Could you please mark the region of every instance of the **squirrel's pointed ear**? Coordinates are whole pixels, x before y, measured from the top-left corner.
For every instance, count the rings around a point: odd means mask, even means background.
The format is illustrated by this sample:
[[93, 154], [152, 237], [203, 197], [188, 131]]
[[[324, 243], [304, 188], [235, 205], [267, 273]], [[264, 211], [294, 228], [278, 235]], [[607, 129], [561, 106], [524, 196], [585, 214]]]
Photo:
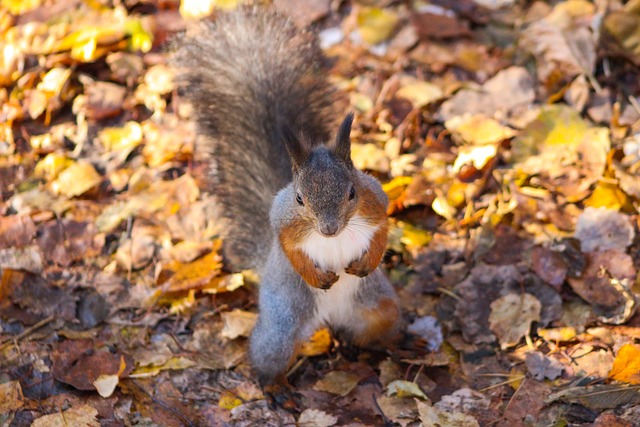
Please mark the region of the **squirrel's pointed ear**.
[[291, 160], [292, 168], [296, 170], [305, 162], [307, 155], [307, 151], [303, 144], [288, 125], [282, 124], [280, 130], [283, 142]]
[[347, 164], [351, 164], [351, 153], [350, 149], [351, 145], [350, 137], [350, 133], [354, 116], [354, 113], [349, 113], [345, 118], [340, 126], [337, 134], [335, 143], [334, 152], [340, 159], [344, 160]]

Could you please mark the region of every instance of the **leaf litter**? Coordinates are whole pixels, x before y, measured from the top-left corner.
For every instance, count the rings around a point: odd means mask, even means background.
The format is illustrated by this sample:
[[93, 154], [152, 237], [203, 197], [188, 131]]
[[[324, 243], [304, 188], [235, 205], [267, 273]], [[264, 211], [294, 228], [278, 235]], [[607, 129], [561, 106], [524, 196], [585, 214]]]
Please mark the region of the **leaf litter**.
[[400, 343], [383, 343], [389, 350], [348, 348], [327, 330], [317, 331], [288, 375], [301, 397], [296, 414], [268, 409], [246, 359], [247, 340], [256, 316], [256, 279], [251, 272], [231, 273], [224, 269], [212, 199], [197, 188], [206, 167], [193, 161], [195, 133], [189, 108], [177, 95], [166, 59], [169, 39], [191, 19], [208, 17], [215, 10], [236, 8], [241, 1], [132, 1], [110, 5], [72, 0], [23, 2], [6, 0], [0, 9], [0, 117], [0, 420], [6, 425], [286, 425], [326, 426], [395, 424], [402, 425], [632, 425], [640, 416], [638, 349], [640, 318], [638, 314], [640, 129], [638, 70], [640, 2], [564, 0], [552, 3], [500, 1], [367, 2], [274, 1], [275, 7], [301, 25], [313, 25], [329, 58], [331, 81], [346, 95], [344, 109], [355, 110], [353, 164], [379, 177], [390, 199], [391, 231], [383, 267], [398, 290], [406, 330]]

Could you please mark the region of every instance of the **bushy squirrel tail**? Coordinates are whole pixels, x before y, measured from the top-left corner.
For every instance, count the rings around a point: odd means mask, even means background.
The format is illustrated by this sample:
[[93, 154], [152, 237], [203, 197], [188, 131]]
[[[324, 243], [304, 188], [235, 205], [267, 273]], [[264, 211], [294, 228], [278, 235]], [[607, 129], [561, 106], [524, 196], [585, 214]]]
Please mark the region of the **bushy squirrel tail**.
[[269, 211], [275, 193], [291, 181], [291, 165], [281, 138], [283, 129], [288, 129], [313, 141], [328, 141], [333, 118], [327, 116], [333, 99], [331, 89], [321, 69], [322, 55], [312, 34], [297, 29], [291, 21], [269, 10], [254, 7], [218, 16], [215, 22], [201, 22], [191, 27], [177, 42], [177, 49], [172, 59], [181, 93], [192, 104], [200, 138], [196, 148], [196, 161], [207, 163], [203, 189], [216, 197], [226, 260], [233, 269], [258, 268], [266, 259], [273, 237], [269, 219]]

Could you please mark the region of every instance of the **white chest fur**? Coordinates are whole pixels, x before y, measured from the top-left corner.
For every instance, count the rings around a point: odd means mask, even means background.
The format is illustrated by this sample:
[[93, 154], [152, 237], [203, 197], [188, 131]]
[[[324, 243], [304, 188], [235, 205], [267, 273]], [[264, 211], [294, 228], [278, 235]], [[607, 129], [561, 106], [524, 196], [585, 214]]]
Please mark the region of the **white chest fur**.
[[353, 299], [358, 289], [359, 282], [363, 279], [356, 276], [345, 273], [344, 269], [352, 261], [362, 256], [369, 248], [371, 240], [378, 227], [369, 225], [362, 217], [355, 215], [339, 235], [329, 238], [323, 236], [315, 232], [302, 243], [301, 248], [314, 262], [317, 266], [324, 270], [333, 271], [341, 277], [329, 290], [313, 289], [316, 300], [316, 314], [313, 328], [325, 324], [330, 324], [336, 326], [348, 324], [353, 317]]
[[355, 215], [349, 221], [346, 227], [336, 237], [325, 237], [315, 231], [302, 243], [301, 248], [309, 258], [311, 258], [317, 266], [324, 270], [328, 270], [336, 272], [345, 268], [352, 261], [358, 258], [368, 250], [372, 238], [378, 227], [369, 225], [360, 215]]

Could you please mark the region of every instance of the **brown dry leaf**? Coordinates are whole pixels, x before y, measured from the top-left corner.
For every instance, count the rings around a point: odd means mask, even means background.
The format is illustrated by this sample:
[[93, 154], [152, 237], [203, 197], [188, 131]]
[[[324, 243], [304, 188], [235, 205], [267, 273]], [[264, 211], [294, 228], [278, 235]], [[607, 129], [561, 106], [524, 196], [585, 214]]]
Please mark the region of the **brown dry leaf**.
[[323, 18], [329, 14], [331, 10], [331, 0], [274, 0], [274, 6], [279, 12], [289, 16], [299, 27], [304, 28], [309, 27], [310, 24]]
[[628, 404], [638, 404], [640, 401], [639, 387], [619, 384], [598, 384], [600, 385], [586, 386], [570, 387], [551, 394], [546, 398], [546, 403], [560, 401], [570, 403], [577, 403], [593, 411], [600, 412], [605, 410], [619, 407]]
[[334, 425], [338, 422], [338, 418], [336, 416], [332, 415], [320, 410], [316, 409], [305, 409], [300, 415], [298, 420], [297, 425], [301, 427], [330, 427]]
[[73, 197], [81, 195], [85, 193], [101, 183], [102, 178], [90, 162], [83, 161], [79, 161], [72, 164], [61, 172], [56, 179], [51, 184], [51, 188], [56, 193], [68, 197]]
[[490, 328], [496, 334], [502, 350], [515, 345], [524, 337], [529, 334], [532, 322], [540, 320], [541, 304], [539, 300], [533, 295], [526, 293], [519, 295], [514, 293], [510, 293], [499, 298], [491, 303], [491, 313], [489, 317]]
[[479, 427], [480, 425], [474, 417], [460, 412], [449, 412], [430, 405], [430, 404], [416, 400], [420, 418], [423, 426], [440, 426], [473, 427]]
[[535, 99], [534, 82], [532, 78], [525, 68], [513, 66], [499, 72], [479, 88], [462, 89], [440, 106], [439, 114], [443, 122], [465, 114], [483, 114], [498, 120], [502, 120], [529, 108]]
[[93, 120], [100, 120], [116, 116], [122, 112], [124, 99], [127, 92], [126, 88], [113, 83], [99, 81], [101, 82], [90, 82], [85, 85], [85, 97], [83, 111], [87, 117]]
[[538, 421], [538, 418], [545, 405], [545, 399], [548, 395], [550, 391], [548, 386], [541, 382], [525, 378], [518, 387], [515, 393], [510, 400], [504, 412], [505, 425], [511, 425], [518, 426], [526, 424], [530, 420], [533, 422]]
[[601, 27], [609, 34], [610, 34], [618, 45], [627, 55], [633, 59], [636, 64], [640, 63], [640, 9], [637, 1], [631, 0], [621, 9], [613, 10], [605, 16]]
[[0, 217], [0, 248], [23, 247], [29, 244], [35, 236], [36, 232], [36, 228], [30, 216], [26, 215], [9, 215]]
[[0, 384], [0, 414], [5, 414], [8, 412], [14, 411], [20, 408], [24, 405], [24, 398], [21, 386], [18, 381], [9, 381], [4, 383]]
[[556, 359], [549, 357], [538, 351], [530, 351], [526, 353], [525, 362], [529, 373], [534, 379], [541, 381], [545, 379], [554, 380], [560, 376], [564, 369], [562, 364]]
[[558, 3], [549, 15], [529, 25], [522, 33], [522, 46], [530, 51], [536, 57], [539, 77], [541, 81], [545, 82], [558, 75], [570, 78], [584, 72], [589, 75], [593, 72], [596, 60], [597, 33], [590, 28], [592, 22], [598, 19], [594, 4], [585, 0], [573, 0]]
[[157, 247], [155, 237], [148, 235], [141, 235], [131, 239], [127, 239], [120, 244], [114, 258], [122, 268], [128, 271], [138, 270], [143, 268], [149, 264], [153, 258]]
[[331, 371], [324, 376], [324, 377], [317, 381], [313, 387], [314, 390], [323, 391], [342, 396], [346, 396], [357, 386], [361, 379], [359, 376], [353, 373], [344, 371]]
[[382, 396], [376, 399], [379, 406], [387, 418], [401, 425], [408, 425], [409, 423], [417, 420], [419, 415], [418, 414], [416, 399], [402, 398], [396, 397]]
[[595, 208], [587, 207], [579, 217], [576, 225], [575, 236], [581, 243], [581, 249], [585, 252], [604, 251], [609, 250], [624, 251], [633, 241], [635, 234], [634, 228], [631, 224], [628, 216], [613, 210], [602, 208]]
[[[613, 310], [617, 311], [620, 306], [624, 304], [623, 297], [619, 291], [611, 282], [613, 280], [634, 280], [636, 273], [632, 258], [626, 253], [622, 251], [610, 250], [607, 251], [586, 253], [587, 264], [586, 268], [580, 277], [569, 277], [568, 281], [571, 287], [579, 296], [592, 305], [600, 307], [608, 312]], [[603, 275], [603, 268], [607, 272]]]
[[233, 311], [220, 313], [224, 324], [221, 336], [228, 339], [235, 339], [239, 337], [249, 337], [257, 319], [257, 313], [249, 312], [238, 309], [234, 309]]
[[630, 344], [626, 344], [619, 349], [610, 372], [609, 373], [609, 378], [615, 379], [615, 380], [632, 384], [640, 384], [640, 346]]
[[35, 273], [40, 273], [43, 269], [43, 260], [41, 252], [37, 246], [27, 246], [29, 247], [17, 248], [0, 249], [0, 268], [19, 270]]
[[72, 426], [77, 427], [99, 427], [101, 423], [97, 420], [98, 410], [88, 405], [81, 405], [83, 406], [71, 407], [65, 411], [43, 416], [34, 420], [31, 426], [34, 427], [63, 427]]
[[331, 334], [327, 328], [322, 328], [315, 332], [309, 339], [309, 340], [303, 343], [300, 350], [300, 354], [303, 356], [317, 356], [322, 354], [326, 354], [329, 350], [332, 342]]
[[102, 375], [112, 375], [127, 376], [133, 369], [133, 362], [129, 356], [118, 353], [113, 353], [106, 348], [100, 348], [94, 341], [87, 339], [80, 340], [68, 340], [60, 342], [55, 346], [51, 356], [53, 377], [57, 380], [71, 385], [80, 390], [97, 390], [93, 383]]
[[540, 246], [535, 246], [531, 252], [531, 265], [536, 274], [546, 282], [558, 289], [560, 289], [566, 278], [568, 270], [567, 263], [560, 253]]

